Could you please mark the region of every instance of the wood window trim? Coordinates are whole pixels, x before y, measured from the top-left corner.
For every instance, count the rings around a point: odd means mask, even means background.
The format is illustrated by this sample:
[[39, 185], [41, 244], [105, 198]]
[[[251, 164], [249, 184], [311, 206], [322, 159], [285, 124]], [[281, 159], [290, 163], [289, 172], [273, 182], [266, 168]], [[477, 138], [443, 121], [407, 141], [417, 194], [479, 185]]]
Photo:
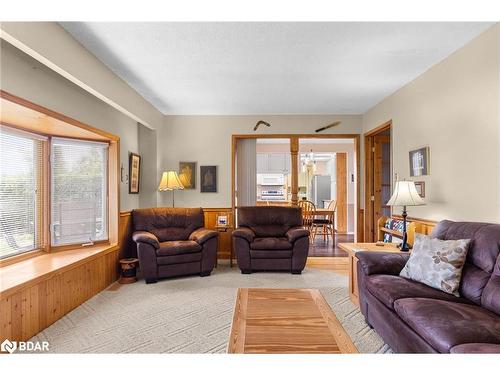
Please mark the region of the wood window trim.
[[48, 252], [52, 253], [64, 251], [69, 250], [73, 250], [85, 248], [89, 248], [96, 247], [104, 245], [111, 245], [110, 240], [107, 239], [103, 240], [93, 241], [93, 244], [91, 245], [86, 246], [81, 243], [70, 244], [64, 245], [60, 245], [50, 246], [50, 250]]
[[47, 254], [47, 251], [43, 249], [37, 248], [39, 249], [35, 249], [31, 250], [18, 254], [1, 259], [0, 260], [0, 268], [23, 261], [36, 257], [40, 255]]
[[[119, 168], [120, 138], [116, 136], [24, 99], [0, 89], [1, 124], [13, 128], [48, 137], [48, 141], [44, 143], [42, 159], [42, 218], [41, 232], [43, 247], [20, 254], [11, 256], [0, 260], [0, 268], [26, 261], [32, 261], [34, 257], [42, 256], [52, 253], [61, 253], [65, 251], [83, 249], [90, 250], [116, 246], [118, 241], [119, 193]], [[51, 195], [50, 186], [51, 177], [49, 161], [52, 137], [60, 137], [88, 141], [108, 142], [107, 189], [107, 209], [108, 239], [97, 241], [91, 246], [82, 246], [82, 244], [72, 244], [56, 246], [51, 246], [50, 233], [51, 208], [50, 199]]]
[[355, 163], [356, 196], [355, 211], [355, 222], [357, 222], [355, 233], [357, 239], [362, 239], [363, 229], [363, 223], [359, 221], [360, 213], [360, 159], [360, 144], [361, 134], [233, 134], [231, 145], [231, 208], [233, 213], [232, 217], [234, 218], [236, 209], [235, 201], [236, 183], [236, 149], [238, 140], [243, 139], [255, 139], [259, 138], [274, 139], [289, 139], [290, 146], [292, 177], [291, 181], [292, 199], [292, 204], [298, 202], [298, 151], [300, 139], [309, 139], [313, 138], [322, 139], [353, 139], [354, 143]]

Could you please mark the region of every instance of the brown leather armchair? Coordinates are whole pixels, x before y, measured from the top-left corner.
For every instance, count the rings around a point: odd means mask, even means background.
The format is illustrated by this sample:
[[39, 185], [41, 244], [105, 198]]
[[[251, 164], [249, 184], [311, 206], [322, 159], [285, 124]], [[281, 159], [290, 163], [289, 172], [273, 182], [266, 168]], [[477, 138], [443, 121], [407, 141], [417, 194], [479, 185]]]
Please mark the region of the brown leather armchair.
[[254, 207], [240, 207], [237, 212], [238, 222], [238, 229], [233, 231], [233, 246], [239, 268], [244, 275], [254, 271], [287, 271], [293, 274], [300, 274], [305, 266], [309, 248], [309, 230], [303, 228], [301, 211], [299, 207], [258, 206]]
[[204, 228], [204, 216], [202, 208], [148, 208], [146, 209], [137, 209], [132, 211], [134, 231], [133, 238], [137, 245], [137, 250], [141, 271], [147, 283], [154, 283], [159, 278], [196, 274], [208, 277], [216, 264], [218, 240], [217, 232]]

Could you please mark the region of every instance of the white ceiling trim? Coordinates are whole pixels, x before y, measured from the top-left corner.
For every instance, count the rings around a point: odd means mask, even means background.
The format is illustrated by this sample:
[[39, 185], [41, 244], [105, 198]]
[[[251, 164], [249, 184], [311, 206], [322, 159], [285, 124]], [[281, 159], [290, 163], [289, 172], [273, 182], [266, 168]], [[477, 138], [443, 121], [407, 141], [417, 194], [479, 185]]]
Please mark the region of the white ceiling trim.
[[108, 97], [94, 89], [82, 81], [39, 53], [0, 28], [0, 38], [6, 41], [33, 58], [54, 71], [73, 83], [122, 113], [137, 122], [153, 130], [155, 129], [151, 124], [132, 113]]

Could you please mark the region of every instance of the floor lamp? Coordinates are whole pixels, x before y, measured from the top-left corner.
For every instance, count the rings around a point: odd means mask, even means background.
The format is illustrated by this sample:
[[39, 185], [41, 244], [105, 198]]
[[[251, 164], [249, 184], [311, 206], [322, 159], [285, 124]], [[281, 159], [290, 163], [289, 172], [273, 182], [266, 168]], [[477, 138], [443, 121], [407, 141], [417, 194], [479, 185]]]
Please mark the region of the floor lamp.
[[424, 205], [425, 203], [418, 193], [416, 189], [415, 185], [413, 181], [397, 181], [394, 191], [387, 205], [392, 206], [403, 206], [402, 218], [403, 216], [403, 240], [400, 246], [400, 251], [409, 251], [410, 247], [407, 242], [406, 221], [407, 216], [406, 207], [409, 206], [413, 206]]
[[172, 191], [172, 207], [175, 207], [175, 190], [180, 190], [185, 189], [181, 182], [178, 175], [176, 171], [169, 171], [167, 172], [163, 172], [159, 187], [158, 188], [159, 191]]

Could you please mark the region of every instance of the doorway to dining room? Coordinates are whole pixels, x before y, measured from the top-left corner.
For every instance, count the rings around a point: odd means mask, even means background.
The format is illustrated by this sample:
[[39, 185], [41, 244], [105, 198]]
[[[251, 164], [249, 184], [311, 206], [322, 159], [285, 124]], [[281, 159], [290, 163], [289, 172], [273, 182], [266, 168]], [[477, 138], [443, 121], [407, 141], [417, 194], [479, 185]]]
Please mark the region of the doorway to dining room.
[[[357, 236], [360, 222], [358, 209], [359, 195], [359, 135], [339, 134], [290, 134], [252, 135], [233, 135], [232, 160], [232, 207], [236, 216], [239, 206], [252, 205], [295, 205], [304, 200], [310, 201], [317, 212], [310, 229], [314, 234], [310, 247], [309, 257], [341, 257], [347, 254], [337, 246], [341, 242], [354, 242]], [[269, 185], [269, 182], [280, 186]]]
[[313, 204], [315, 211], [314, 219], [311, 226], [312, 240], [310, 245], [309, 256], [314, 257], [325, 257], [346, 256], [345, 252], [337, 246], [339, 242], [353, 242], [355, 229], [355, 148], [353, 139], [311, 138], [300, 138], [299, 143], [298, 184], [298, 194], [299, 202], [308, 201]]

